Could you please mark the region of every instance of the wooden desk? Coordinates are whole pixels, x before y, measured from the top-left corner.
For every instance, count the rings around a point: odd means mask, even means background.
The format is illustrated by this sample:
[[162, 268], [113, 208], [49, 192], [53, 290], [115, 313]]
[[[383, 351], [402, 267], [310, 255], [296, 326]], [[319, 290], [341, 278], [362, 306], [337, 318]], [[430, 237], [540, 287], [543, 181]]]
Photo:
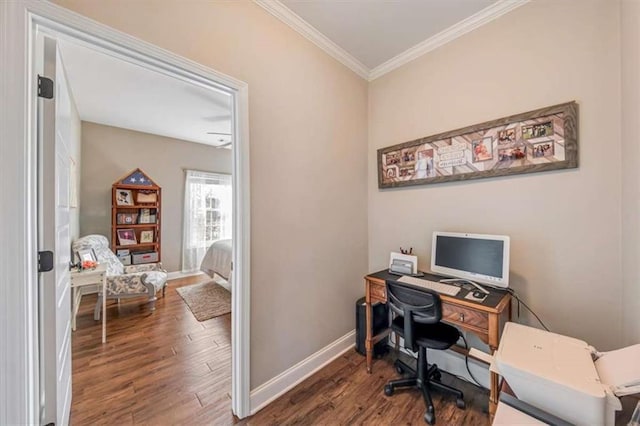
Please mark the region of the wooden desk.
[[[463, 330], [471, 332], [477, 336], [490, 347], [492, 353], [497, 349], [501, 333], [505, 323], [511, 319], [511, 297], [509, 293], [504, 291], [494, 291], [482, 302], [476, 302], [464, 298], [469, 291], [462, 289], [457, 296], [441, 295], [443, 316], [442, 320]], [[366, 322], [366, 339], [365, 343], [367, 372], [371, 373], [373, 345], [391, 333], [389, 328], [375, 336], [372, 335], [372, 304], [378, 302], [387, 303], [386, 280], [397, 280], [399, 276], [391, 275], [385, 270], [365, 276]], [[493, 418], [498, 402], [498, 374], [490, 372], [490, 393], [489, 410], [490, 418]], [[465, 354], [465, 349], [454, 345], [451, 350]], [[436, 281], [441, 277], [426, 275], [426, 279]]]

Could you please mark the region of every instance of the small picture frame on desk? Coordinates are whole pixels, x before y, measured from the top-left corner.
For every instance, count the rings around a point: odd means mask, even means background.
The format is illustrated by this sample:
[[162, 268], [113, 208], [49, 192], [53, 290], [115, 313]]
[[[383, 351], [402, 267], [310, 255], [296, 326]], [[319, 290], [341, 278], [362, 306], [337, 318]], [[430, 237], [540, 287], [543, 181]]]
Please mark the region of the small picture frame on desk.
[[81, 264], [86, 261], [97, 262], [97, 257], [94, 250], [92, 249], [81, 249], [76, 252], [76, 255], [78, 259]]

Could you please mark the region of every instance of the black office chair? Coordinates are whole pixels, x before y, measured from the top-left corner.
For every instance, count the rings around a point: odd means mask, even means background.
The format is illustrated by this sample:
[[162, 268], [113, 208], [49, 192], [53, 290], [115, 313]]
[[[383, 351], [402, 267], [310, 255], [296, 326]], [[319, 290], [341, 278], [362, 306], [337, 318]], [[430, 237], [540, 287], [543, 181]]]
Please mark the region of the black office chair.
[[418, 351], [417, 372], [399, 359], [394, 364], [399, 374], [410, 372], [412, 377], [390, 381], [384, 386], [384, 391], [387, 396], [391, 396], [396, 388], [409, 387], [417, 387], [422, 393], [427, 408], [424, 417], [425, 421], [429, 424], [435, 424], [435, 412], [429, 389], [434, 388], [452, 393], [457, 397], [456, 404], [458, 408], [464, 409], [465, 405], [462, 392], [454, 388], [440, 382], [441, 374], [436, 364], [428, 366], [426, 349], [446, 350], [458, 341], [460, 335], [458, 330], [454, 327], [440, 322], [442, 315], [441, 299], [438, 293], [426, 290], [417, 290], [395, 283], [387, 282], [387, 296], [389, 307], [395, 315], [391, 325], [393, 331], [404, 338], [404, 347], [414, 352]]

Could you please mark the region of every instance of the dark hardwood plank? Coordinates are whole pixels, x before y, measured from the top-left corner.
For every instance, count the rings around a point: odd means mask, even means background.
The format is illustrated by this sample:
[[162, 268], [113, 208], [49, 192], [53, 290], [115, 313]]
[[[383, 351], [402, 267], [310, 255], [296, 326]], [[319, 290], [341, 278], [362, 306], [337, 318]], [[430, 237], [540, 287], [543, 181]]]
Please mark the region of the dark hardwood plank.
[[223, 420], [224, 424], [234, 424], [234, 418], [231, 412], [231, 327], [230, 314], [199, 323], [174, 288], [209, 280], [205, 275], [169, 281], [166, 298], [159, 297], [154, 313], [150, 311], [144, 299], [122, 300], [120, 305], [110, 300], [107, 307], [107, 344], [101, 344], [101, 323], [93, 320], [93, 310], [96, 300], [95, 294], [83, 297], [77, 320], [77, 330], [73, 335], [73, 393], [71, 423], [76, 425], [95, 424], [177, 424], [197, 420], [198, 424], [217, 423], [216, 418]]
[[[252, 417], [240, 421], [231, 414], [231, 323], [230, 314], [199, 323], [174, 289], [179, 286], [188, 285], [206, 280], [203, 276], [171, 281], [165, 299], [160, 298], [153, 313], [149, 311], [143, 299], [123, 301], [119, 307], [114, 301], [108, 305], [108, 339], [106, 344], [100, 344], [101, 334], [100, 323], [92, 320], [96, 296], [85, 296], [80, 307], [77, 330], [73, 335], [73, 394], [71, 423], [75, 425], [103, 424], [112, 425], [146, 424], [151, 425], [231, 425], [237, 423], [249, 425], [311, 425], [408, 424], [423, 425], [424, 405], [418, 391], [397, 391], [391, 398], [383, 394], [384, 383], [398, 376], [393, 368], [393, 355], [374, 361], [374, 374], [367, 374], [364, 357], [350, 350]], [[487, 425], [488, 393], [445, 374], [442, 380], [464, 390], [467, 410], [457, 410], [454, 398], [433, 393], [438, 425]]]
[[[391, 398], [384, 395], [383, 388], [386, 382], [397, 377], [393, 363], [395, 356], [389, 355], [379, 360], [374, 361], [373, 374], [367, 374], [365, 366], [365, 358], [354, 351], [349, 351], [329, 365], [288, 392], [255, 415], [239, 423], [249, 425], [307, 425], [311, 424], [332, 425], [352, 425], [393, 424], [424, 425], [423, 417], [425, 409], [420, 392], [412, 390], [397, 390]], [[436, 413], [437, 424], [446, 425], [488, 425], [488, 392], [445, 373], [441, 380], [460, 389], [465, 393], [466, 409], [462, 411], [455, 406], [455, 398], [449, 395], [442, 395], [436, 391], [432, 392]], [[408, 363], [413, 362], [405, 358]]]

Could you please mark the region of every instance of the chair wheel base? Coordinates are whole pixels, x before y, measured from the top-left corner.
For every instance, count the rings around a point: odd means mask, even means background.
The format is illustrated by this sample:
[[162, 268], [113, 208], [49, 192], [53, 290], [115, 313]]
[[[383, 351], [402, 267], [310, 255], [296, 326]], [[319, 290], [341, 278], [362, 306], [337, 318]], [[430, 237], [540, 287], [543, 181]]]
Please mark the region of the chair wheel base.
[[394, 391], [393, 387], [387, 384], [387, 385], [384, 386], [384, 392], [386, 396], [392, 396], [394, 392]]
[[404, 369], [399, 363], [395, 363], [395, 369], [398, 374], [404, 374]]
[[456, 400], [456, 404], [457, 408], [461, 409], [465, 409], [466, 405], [464, 400], [460, 398], [457, 398]]
[[424, 416], [424, 419], [426, 423], [430, 425], [434, 425], [435, 423], [435, 416], [433, 412], [431, 412], [427, 411]]

